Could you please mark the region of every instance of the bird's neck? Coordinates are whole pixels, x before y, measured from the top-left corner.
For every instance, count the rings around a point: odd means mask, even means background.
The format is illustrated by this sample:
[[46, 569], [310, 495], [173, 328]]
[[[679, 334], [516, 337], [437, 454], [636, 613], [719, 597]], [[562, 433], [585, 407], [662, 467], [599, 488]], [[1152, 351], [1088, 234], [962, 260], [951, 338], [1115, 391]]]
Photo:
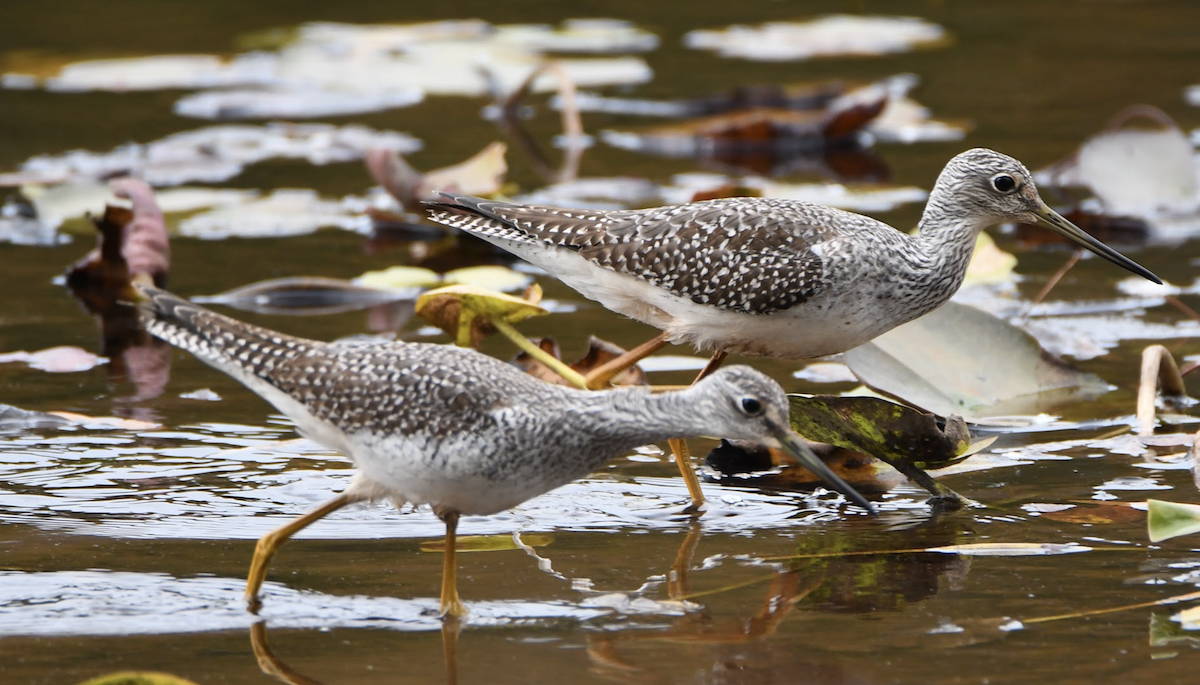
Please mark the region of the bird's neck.
[[979, 233], [995, 222], [987, 218], [979, 218], [966, 208], [960, 207], [947, 199], [943, 188], [936, 188], [931, 195], [914, 237], [914, 246], [926, 261], [926, 267], [943, 278], [953, 279], [955, 291], [961, 283], [972, 256]]
[[601, 433], [606, 433], [611, 427], [613, 440], [624, 444], [628, 448], [662, 441], [671, 438], [690, 438], [708, 435], [712, 430], [711, 422], [703, 419], [710, 413], [696, 403], [693, 387], [669, 393], [651, 393], [645, 388], [620, 388], [597, 393], [595, 410], [601, 413], [602, 421], [588, 421]]

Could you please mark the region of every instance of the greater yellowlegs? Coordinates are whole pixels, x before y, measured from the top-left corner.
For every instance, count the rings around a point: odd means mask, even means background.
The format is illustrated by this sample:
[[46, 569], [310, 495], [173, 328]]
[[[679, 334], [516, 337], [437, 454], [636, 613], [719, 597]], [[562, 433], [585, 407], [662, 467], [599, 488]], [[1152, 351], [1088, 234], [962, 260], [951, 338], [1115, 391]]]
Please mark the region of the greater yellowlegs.
[[678, 436], [738, 438], [786, 450], [861, 507], [873, 512], [869, 503], [823, 464], [788, 426], [788, 405], [781, 386], [763, 374], [745, 366], [731, 367], [688, 389], [655, 395], [644, 387], [588, 392], [546, 383], [481, 353], [451, 346], [410, 343], [328, 343], [289, 336], [223, 316], [153, 287], [143, 286], [142, 318], [149, 332], [237, 379], [290, 418], [301, 434], [347, 455], [358, 469], [346, 491], [258, 541], [245, 595], [253, 609], [270, 560], [282, 542], [320, 518], [354, 501], [390, 499], [397, 503], [430, 504], [447, 527], [441, 603], [443, 614], [462, 615], [465, 611], [456, 591], [454, 557], [456, 527], [460, 515], [485, 515], [502, 511], [593, 471], [609, 459], [640, 445]]
[[[520, 205], [441, 193], [441, 200], [427, 203], [432, 219], [480, 237], [540, 267], [605, 307], [664, 331], [620, 361], [626, 365], [670, 342], [716, 351], [702, 377], [716, 368], [728, 353], [792, 359], [812, 358], [849, 350], [946, 302], [961, 285], [980, 230], [1007, 221], [1038, 224], [1149, 280], [1160, 282], [1154, 274], [1079, 229], [1043, 203], [1025, 166], [1008, 155], [981, 148], [962, 152], [947, 163], [937, 180], [915, 234], [910, 235], [869, 217], [814, 204], [786, 199], [730, 198], [641, 210], [589, 210]], [[675, 452], [694, 501], [703, 502], [696, 477], [685, 453]], [[592, 377], [596, 384], [607, 381], [602, 372]]]

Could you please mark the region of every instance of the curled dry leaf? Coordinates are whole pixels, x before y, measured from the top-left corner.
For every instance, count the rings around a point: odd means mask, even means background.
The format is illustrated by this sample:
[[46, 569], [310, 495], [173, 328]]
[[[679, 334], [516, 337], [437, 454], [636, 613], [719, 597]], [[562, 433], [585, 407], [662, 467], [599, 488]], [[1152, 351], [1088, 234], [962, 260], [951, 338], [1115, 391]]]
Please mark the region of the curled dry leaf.
[[499, 191], [508, 169], [505, 158], [507, 147], [503, 142], [493, 142], [464, 162], [425, 173], [421, 173], [409, 165], [397, 149], [372, 148], [366, 152], [364, 162], [370, 174], [406, 211], [416, 213], [421, 212], [420, 201], [431, 197], [436, 190], [472, 195], [489, 195]]
[[535, 303], [540, 297], [540, 288], [536, 294], [536, 300], [530, 301], [472, 286], [456, 285], [428, 291], [417, 299], [416, 312], [431, 323], [454, 337], [456, 345], [467, 347], [476, 347], [488, 336], [497, 331], [496, 322], [507, 324], [549, 313]]

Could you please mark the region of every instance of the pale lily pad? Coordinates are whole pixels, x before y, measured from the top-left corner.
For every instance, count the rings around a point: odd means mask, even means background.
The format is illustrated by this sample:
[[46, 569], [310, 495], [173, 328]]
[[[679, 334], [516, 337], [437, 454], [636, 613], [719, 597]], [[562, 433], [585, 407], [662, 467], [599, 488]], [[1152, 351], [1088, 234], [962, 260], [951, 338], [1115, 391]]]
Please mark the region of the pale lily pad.
[[928, 193], [920, 188], [909, 186], [890, 187], [884, 186], [848, 186], [840, 184], [785, 184], [763, 179], [746, 179], [746, 185], [760, 190], [763, 197], [789, 199], [815, 203], [859, 212], [880, 212], [889, 211], [904, 204], [922, 202], [927, 199]]
[[363, 287], [384, 290], [390, 290], [431, 287], [441, 282], [441, 276], [432, 270], [419, 267], [407, 266], [394, 266], [386, 269], [366, 272], [354, 280], [355, 284]]
[[423, 101], [424, 93], [420, 89], [412, 88], [379, 93], [346, 92], [312, 87], [279, 87], [268, 89], [248, 89], [208, 91], [184, 97], [175, 103], [174, 110], [177, 115], [195, 118], [217, 120], [246, 119], [302, 119], [352, 115], [410, 106]]
[[1150, 542], [1159, 542], [1172, 538], [1200, 532], [1200, 505], [1165, 501], [1153, 499], [1148, 499], [1148, 531]]
[[32, 352], [20, 351], [5, 353], [0, 353], [0, 364], [11, 363], [25, 363], [34, 369], [54, 373], [69, 373], [89, 370], [108, 361], [108, 359], [86, 351], [81, 348], [72, 346], [59, 346]]
[[240, 173], [245, 166], [274, 158], [303, 159], [317, 165], [358, 160], [371, 148], [388, 148], [412, 152], [421, 144], [406, 134], [374, 130], [360, 125], [336, 126], [325, 124], [274, 124], [262, 126], [240, 125], [213, 126], [175, 134], [147, 144], [128, 144], [105, 153], [78, 150], [60, 154], [35, 156], [22, 164], [20, 172], [0, 175], [0, 184], [90, 182], [121, 175], [136, 176], [155, 186], [168, 186], [191, 182], [222, 182]]
[[1013, 255], [999, 248], [987, 232], [981, 232], [977, 238], [975, 248], [964, 281], [964, 286], [977, 285], [990, 285], [1013, 281], [1017, 258]]
[[233, 236], [242, 237], [283, 237], [311, 233], [323, 227], [335, 227], [347, 230], [365, 229], [365, 220], [356, 209], [337, 201], [323, 200], [313, 191], [306, 189], [279, 189], [269, 195], [237, 205], [227, 205], [187, 218], [180, 222], [178, 229], [181, 235], [206, 239], [221, 239]]
[[959, 415], [974, 423], [988, 423], [988, 417], [1041, 413], [1062, 402], [1097, 396], [1108, 391], [1108, 385], [1094, 375], [1080, 372], [1042, 350], [1031, 335], [1000, 319], [972, 307], [951, 302], [923, 317], [904, 325], [844, 354], [844, 361], [866, 385], [938, 415]]
[[723, 30], [696, 30], [685, 35], [685, 44], [689, 47], [714, 51], [722, 56], [767, 61], [799, 60], [830, 56], [851, 55], [869, 56], [909, 51], [914, 48], [936, 44], [947, 39], [942, 27], [918, 18], [901, 17], [831, 15], [805, 22], [775, 22], [752, 26], [735, 25]]
[[533, 281], [532, 277], [505, 267], [496, 265], [485, 265], [456, 269], [445, 273], [442, 278], [447, 285], [461, 284], [503, 292], [509, 292], [524, 289]]
[[275, 57], [261, 53], [252, 53], [237, 57], [228, 62], [218, 57], [209, 55], [167, 55], [79, 62], [65, 66], [57, 76], [46, 80], [46, 89], [60, 91], [128, 91], [216, 87], [268, 83], [275, 79]]

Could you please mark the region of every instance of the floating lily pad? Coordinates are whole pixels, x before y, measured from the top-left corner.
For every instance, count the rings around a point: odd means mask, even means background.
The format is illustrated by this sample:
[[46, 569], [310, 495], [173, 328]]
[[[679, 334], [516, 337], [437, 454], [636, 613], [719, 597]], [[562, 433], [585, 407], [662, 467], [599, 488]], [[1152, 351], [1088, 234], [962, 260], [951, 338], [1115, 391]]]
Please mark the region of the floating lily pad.
[[4, 353], [0, 353], [0, 364], [15, 363], [24, 363], [37, 370], [53, 373], [69, 373], [89, 370], [109, 360], [75, 346], [59, 346], [33, 352], [19, 351]]
[[1040, 348], [1033, 336], [1000, 319], [972, 307], [951, 302], [929, 314], [893, 330], [843, 355], [845, 362], [863, 382], [874, 389], [939, 415], [959, 415], [972, 422], [987, 423], [990, 417], [1043, 413], [1062, 403], [1097, 396], [1108, 391], [1108, 385], [1094, 375], [1080, 372]]
[[208, 91], [184, 97], [175, 103], [174, 110], [179, 116], [215, 120], [250, 119], [302, 119], [352, 115], [410, 106], [423, 101], [424, 93], [418, 88], [379, 93], [342, 92], [335, 90], [307, 87], [277, 87], [268, 89], [247, 89]]
[[1200, 532], [1200, 505], [1194, 504], [1171, 502], [1153, 499], [1148, 499], [1148, 531], [1150, 542], [1160, 542], [1171, 538]]
[[411, 152], [419, 148], [421, 143], [406, 134], [374, 130], [360, 125], [335, 126], [324, 124], [287, 124], [275, 123], [262, 126], [242, 125], [220, 125], [182, 132], [145, 144], [128, 144], [105, 153], [77, 150], [55, 155], [38, 155], [22, 163], [20, 172], [0, 175], [0, 184], [91, 182], [122, 175], [136, 176], [155, 186], [178, 185], [189, 182], [222, 182], [240, 173], [245, 166], [273, 158], [304, 159], [317, 165], [360, 160], [368, 148], [388, 148]]
[[934, 45], [947, 39], [942, 27], [918, 18], [901, 17], [831, 15], [805, 22], [774, 22], [753, 26], [735, 25], [723, 30], [696, 30], [685, 35], [685, 44], [689, 47], [714, 51], [722, 56], [767, 61], [799, 60], [830, 56], [851, 55], [869, 56], [909, 51], [914, 48]]
[[321, 199], [314, 190], [302, 189], [280, 189], [266, 196], [235, 205], [227, 205], [186, 218], [179, 223], [178, 230], [181, 235], [206, 239], [220, 239], [230, 237], [283, 237], [311, 233], [322, 227], [335, 227], [347, 230], [366, 229], [366, 220], [356, 209], [342, 202]]
[[366, 272], [354, 280], [355, 284], [362, 287], [383, 290], [400, 290], [414, 288], [425, 288], [433, 286], [441, 282], [441, 276], [432, 270], [420, 267], [406, 266], [394, 266], [382, 270]]

